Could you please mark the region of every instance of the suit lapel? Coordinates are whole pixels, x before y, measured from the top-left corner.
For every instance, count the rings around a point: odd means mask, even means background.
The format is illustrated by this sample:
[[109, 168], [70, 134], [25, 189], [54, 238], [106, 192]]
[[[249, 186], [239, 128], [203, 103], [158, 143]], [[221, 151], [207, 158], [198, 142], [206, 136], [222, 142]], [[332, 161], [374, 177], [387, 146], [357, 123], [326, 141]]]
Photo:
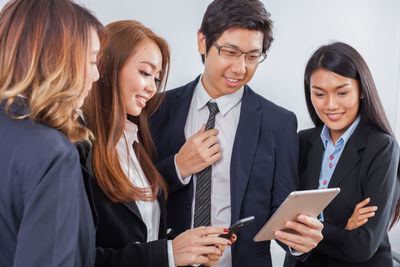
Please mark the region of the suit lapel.
[[360, 160], [359, 151], [365, 147], [365, 142], [366, 138], [362, 136], [366, 134], [366, 126], [362, 120], [360, 120], [359, 124], [354, 132], [348, 141], [343, 151], [330, 181], [329, 186], [330, 188], [339, 187], [341, 182]]
[[187, 117], [192, 99], [193, 93], [196, 86], [199, 81], [200, 75], [195, 80], [190, 83], [182, 90], [178, 93], [172, 101], [171, 108], [170, 112], [171, 112], [170, 116], [169, 139], [171, 140], [170, 145], [175, 146], [170, 148], [170, 151], [178, 151], [183, 144], [185, 143], [186, 139], [185, 140], [184, 130]]
[[139, 210], [136, 204], [136, 202], [121, 202], [122, 206], [123, 205], [127, 208], [139, 218], [140, 218], [140, 220], [144, 223]]
[[256, 150], [260, 131], [262, 116], [260, 108], [261, 107], [257, 99], [251, 90], [246, 84], [244, 91], [241, 106], [240, 116], [233, 147], [232, 152], [230, 171], [231, 180], [230, 184], [231, 190], [231, 221], [233, 222], [239, 219], [241, 205], [250, 175], [252, 163]]
[[320, 135], [322, 128], [318, 127], [312, 134], [308, 141], [311, 146], [307, 153], [307, 159], [306, 164], [307, 168], [304, 174], [300, 172], [301, 178], [301, 188], [308, 189], [313, 189], [318, 188], [319, 178], [320, 175], [324, 149], [323, 144], [321, 140]]

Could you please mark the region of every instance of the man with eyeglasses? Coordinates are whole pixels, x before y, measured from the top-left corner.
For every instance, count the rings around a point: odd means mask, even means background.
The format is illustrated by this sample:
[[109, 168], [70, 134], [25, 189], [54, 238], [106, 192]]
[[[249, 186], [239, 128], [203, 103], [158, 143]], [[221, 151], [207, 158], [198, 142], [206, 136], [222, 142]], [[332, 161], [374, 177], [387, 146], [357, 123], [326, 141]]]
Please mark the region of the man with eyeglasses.
[[[164, 100], [160, 107], [150, 119], [150, 127], [157, 151], [157, 168], [169, 184], [169, 194], [167, 203], [168, 215], [168, 224], [174, 236], [186, 230], [203, 225], [211, 225], [227, 227], [241, 218], [254, 215], [256, 219], [237, 235], [237, 242], [231, 247], [226, 248], [217, 265], [221, 267], [272, 267], [269, 247], [271, 242], [254, 242], [253, 238], [280, 205], [289, 193], [297, 189], [298, 184], [297, 161], [298, 155], [297, 130], [297, 122], [295, 114], [274, 104], [254, 92], [247, 84], [251, 79], [260, 63], [266, 58], [266, 53], [272, 41], [272, 36], [270, 15], [259, 0], [215, 0], [208, 6], [198, 33], [198, 49], [204, 64], [204, 72], [193, 81], [179, 88], [166, 92]], [[280, 231], [275, 233], [280, 245], [294, 256], [305, 258], [310, 250], [315, 247], [322, 238], [322, 224], [315, 218], [301, 215], [298, 222], [288, 222], [287, 227], [296, 230], [298, 234]]]

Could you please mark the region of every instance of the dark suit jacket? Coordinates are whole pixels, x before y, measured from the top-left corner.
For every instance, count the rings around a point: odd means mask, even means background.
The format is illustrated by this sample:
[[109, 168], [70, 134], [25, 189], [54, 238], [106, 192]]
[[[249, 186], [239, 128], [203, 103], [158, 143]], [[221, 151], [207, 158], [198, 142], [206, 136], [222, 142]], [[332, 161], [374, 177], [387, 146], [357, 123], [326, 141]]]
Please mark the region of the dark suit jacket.
[[[388, 267], [392, 266], [391, 250], [388, 238], [387, 231], [394, 207], [399, 195], [399, 182], [397, 178], [397, 171], [399, 160], [399, 147], [393, 138], [367, 124], [361, 119], [359, 124], [347, 143], [344, 149], [331, 179], [329, 187], [341, 187], [341, 192], [324, 211], [324, 225], [323, 234], [324, 238], [309, 256], [305, 262], [296, 264], [288, 259], [285, 266], [335, 266], [342, 267], [349, 266], [378, 267], [383, 266]], [[318, 188], [318, 184], [324, 148], [320, 136], [323, 126], [299, 132], [300, 148], [300, 164], [301, 189], [313, 189]], [[371, 199], [370, 205], [376, 205], [378, 209], [375, 216], [364, 225], [357, 229], [350, 231], [344, 229], [347, 222], [354, 210], [355, 205], [369, 196]]]
[[122, 202], [114, 203], [105, 195], [96, 182], [92, 168], [92, 148], [86, 143], [82, 143], [77, 146], [80, 153], [82, 170], [88, 195], [91, 199], [92, 208], [94, 212], [94, 219], [96, 227], [96, 259], [95, 266], [136, 267], [134, 266], [159, 267], [168, 267], [168, 259], [166, 233], [166, 210], [164, 194], [160, 193], [158, 199], [161, 211], [160, 219], [159, 240], [147, 242], [147, 227], [143, 221], [139, 210], [135, 202]]
[[[90, 209], [84, 187], [80, 168], [78, 152], [74, 146], [64, 134], [52, 128], [41, 123], [35, 123], [29, 118], [20, 120], [12, 118], [5, 113], [4, 102], [0, 107], [0, 266], [39, 266], [43, 267], [68, 266], [80, 266], [85, 267], [93, 265], [95, 252], [95, 232]], [[29, 110], [23, 98], [17, 98], [9, 110], [12, 115], [17, 116], [27, 114]]]
[[[253, 238], [279, 206], [289, 193], [297, 188], [298, 182], [297, 164], [298, 154], [298, 143], [296, 133], [297, 122], [294, 114], [274, 104], [258, 95], [246, 85], [242, 100], [240, 117], [233, 147], [230, 170], [231, 176], [231, 223], [247, 216], [255, 216], [255, 221], [238, 234], [238, 241], [232, 246], [232, 262], [235, 267], [241, 266], [262, 267], [271, 266], [269, 247], [271, 242], [254, 242]], [[198, 78], [192, 82], [175, 90], [167, 91], [163, 103], [149, 121], [152, 134], [157, 150], [157, 167], [169, 184], [169, 196], [167, 204], [168, 216], [168, 227], [172, 227], [172, 233], [176, 235], [190, 228], [193, 193], [193, 185], [191, 181], [187, 186], [183, 186], [176, 175], [174, 163], [174, 156], [185, 142], [184, 128], [194, 89], [200, 78]]]

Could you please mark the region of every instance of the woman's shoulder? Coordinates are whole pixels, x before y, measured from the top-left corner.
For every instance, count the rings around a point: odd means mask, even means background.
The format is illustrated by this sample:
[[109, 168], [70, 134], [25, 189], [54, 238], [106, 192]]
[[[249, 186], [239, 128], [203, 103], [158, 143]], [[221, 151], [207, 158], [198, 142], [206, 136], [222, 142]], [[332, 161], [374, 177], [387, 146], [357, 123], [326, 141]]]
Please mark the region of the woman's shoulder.
[[322, 128], [322, 126], [318, 127], [314, 127], [302, 130], [298, 132], [299, 141], [302, 142], [309, 140], [316, 135], [320, 135]]
[[383, 148], [384, 147], [391, 147], [394, 149], [399, 150], [399, 147], [397, 142], [394, 137], [372, 126], [371, 125], [368, 129], [368, 134], [366, 140], [366, 146], [370, 148], [378, 150]]
[[22, 120], [15, 120], [15, 122], [8, 126], [13, 135], [9, 137], [17, 142], [15, 147], [18, 147], [22, 149], [27, 153], [31, 152], [39, 158], [42, 156], [55, 157], [61, 154], [77, 154], [76, 149], [64, 133], [45, 124], [34, 122], [31, 119], [27, 118]]

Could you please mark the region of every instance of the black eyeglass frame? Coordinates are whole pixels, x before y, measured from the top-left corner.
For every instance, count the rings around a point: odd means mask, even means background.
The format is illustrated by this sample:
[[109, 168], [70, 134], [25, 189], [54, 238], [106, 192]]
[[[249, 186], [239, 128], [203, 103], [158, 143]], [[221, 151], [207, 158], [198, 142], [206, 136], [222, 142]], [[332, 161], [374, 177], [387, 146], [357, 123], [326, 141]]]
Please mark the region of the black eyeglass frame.
[[226, 48], [234, 50], [240, 52], [240, 54], [234, 57], [237, 58], [238, 58], [244, 54], [245, 55], [245, 59], [248, 64], [257, 64], [261, 63], [265, 60], [267, 56], [266, 53], [261, 53], [260, 52], [258, 60], [254, 62], [249, 61], [247, 55], [256, 52], [250, 52], [252, 51], [246, 52], [244, 52], [239, 49], [234, 48], [229, 46], [219, 46], [214, 40], [213, 44], [218, 51], [218, 55], [221, 56], [221, 50], [222, 48]]

